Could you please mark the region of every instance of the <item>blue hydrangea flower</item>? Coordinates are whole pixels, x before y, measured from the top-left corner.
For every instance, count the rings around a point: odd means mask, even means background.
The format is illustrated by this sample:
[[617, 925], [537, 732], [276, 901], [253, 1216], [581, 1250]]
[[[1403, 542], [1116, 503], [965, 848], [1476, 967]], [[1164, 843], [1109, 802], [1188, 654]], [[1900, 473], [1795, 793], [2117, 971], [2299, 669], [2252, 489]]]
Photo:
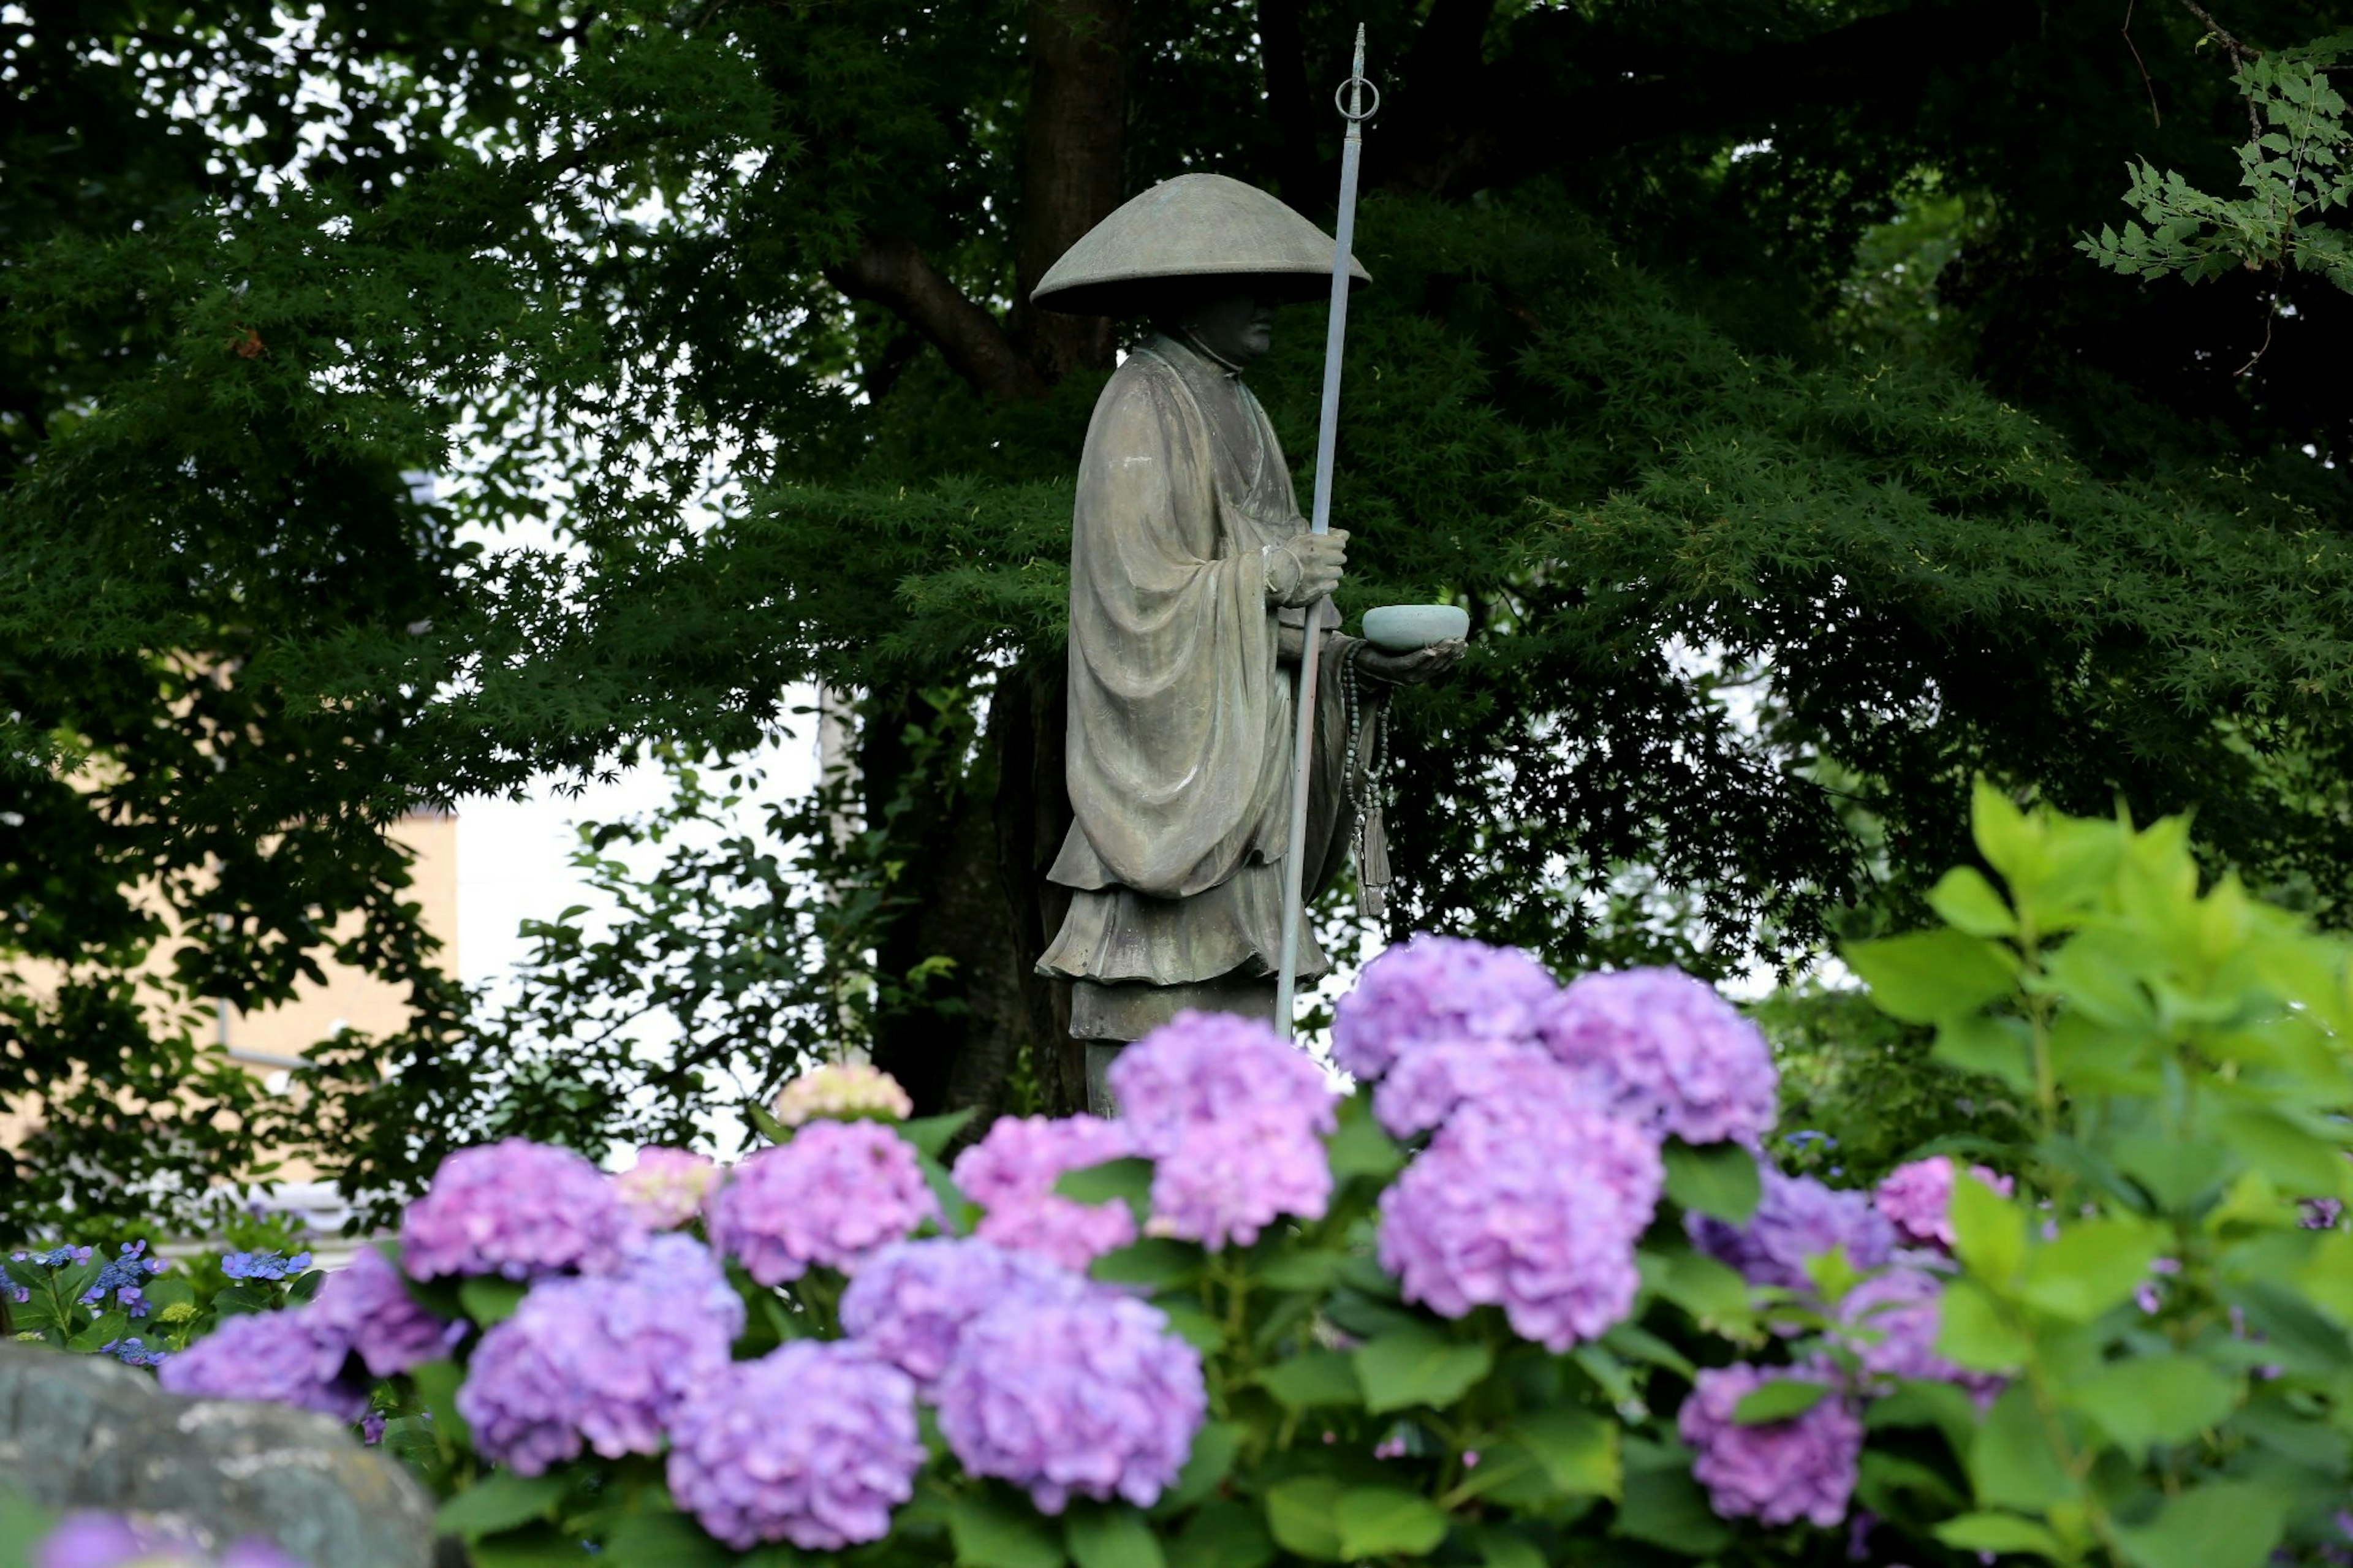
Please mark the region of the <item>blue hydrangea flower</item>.
[[166, 1360], [170, 1352], [161, 1348], [149, 1348], [140, 1338], [133, 1336], [111, 1341], [100, 1346], [101, 1353], [111, 1354], [123, 1364], [138, 1367], [158, 1367]]
[[47, 1252], [16, 1251], [10, 1254], [12, 1261], [29, 1263], [35, 1266], [53, 1270], [89, 1263], [93, 1254], [90, 1247], [78, 1247], [69, 1245], [59, 1247]]
[[[163, 1259], [145, 1257], [146, 1242], [123, 1243], [117, 1258], [106, 1261], [96, 1279], [79, 1300], [79, 1305], [98, 1305], [108, 1294], [115, 1295], [117, 1307], [130, 1317], [144, 1316], [148, 1307], [140, 1288], [146, 1279], [166, 1268]], [[82, 1249], [84, 1262], [90, 1249]]]
[[312, 1255], [305, 1250], [288, 1257], [276, 1250], [252, 1252], [232, 1252], [223, 1255], [222, 1270], [230, 1279], [280, 1281], [306, 1271], [311, 1266]]

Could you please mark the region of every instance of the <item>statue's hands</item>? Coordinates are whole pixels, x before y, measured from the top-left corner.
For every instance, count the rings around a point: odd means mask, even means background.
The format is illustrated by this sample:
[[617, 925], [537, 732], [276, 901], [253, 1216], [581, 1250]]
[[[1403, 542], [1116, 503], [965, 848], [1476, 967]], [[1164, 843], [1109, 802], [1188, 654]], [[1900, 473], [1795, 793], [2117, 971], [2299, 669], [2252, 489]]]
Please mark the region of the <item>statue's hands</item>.
[[1264, 550], [1262, 556], [1268, 601], [1284, 606], [1305, 606], [1331, 595], [1339, 584], [1345, 571], [1348, 533], [1342, 529], [1319, 535], [1305, 531]]
[[1456, 664], [1468, 647], [1465, 639], [1451, 639], [1409, 653], [1392, 653], [1382, 650], [1368, 643], [1358, 644], [1356, 653], [1356, 668], [1359, 673], [1371, 679], [1396, 685], [1419, 685], [1437, 678]]

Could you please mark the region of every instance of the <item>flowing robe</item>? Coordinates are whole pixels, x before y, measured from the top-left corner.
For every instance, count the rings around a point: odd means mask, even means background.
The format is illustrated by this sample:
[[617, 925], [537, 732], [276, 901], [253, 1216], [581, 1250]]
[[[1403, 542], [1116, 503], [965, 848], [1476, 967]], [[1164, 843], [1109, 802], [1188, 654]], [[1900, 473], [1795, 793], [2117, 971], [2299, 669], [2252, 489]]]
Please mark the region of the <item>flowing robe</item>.
[[[1303, 530], [1287, 468], [1264, 411], [1234, 373], [1165, 336], [1131, 353], [1103, 393], [1089, 428], [1075, 497], [1071, 563], [1067, 778], [1075, 820], [1048, 876], [1073, 892], [1068, 917], [1039, 964], [1039, 972], [1104, 986], [1166, 987], [1167, 1005], [1217, 1005], [1218, 988], [1266, 981], [1268, 1007], [1280, 959], [1293, 748], [1294, 664], [1278, 658], [1279, 624], [1303, 625], [1304, 614], [1267, 601], [1262, 549]], [[1340, 784], [1351, 760], [1343, 676], [1355, 640], [1329, 633], [1323, 659], [1309, 804], [1307, 885], [1311, 895], [1336, 876], [1354, 827]], [[1312, 980], [1331, 967], [1303, 916], [1298, 946], [1298, 976]], [[1084, 990], [1074, 1007], [1073, 1034], [1102, 1038], [1134, 1037], [1118, 1020], [1090, 1026]]]

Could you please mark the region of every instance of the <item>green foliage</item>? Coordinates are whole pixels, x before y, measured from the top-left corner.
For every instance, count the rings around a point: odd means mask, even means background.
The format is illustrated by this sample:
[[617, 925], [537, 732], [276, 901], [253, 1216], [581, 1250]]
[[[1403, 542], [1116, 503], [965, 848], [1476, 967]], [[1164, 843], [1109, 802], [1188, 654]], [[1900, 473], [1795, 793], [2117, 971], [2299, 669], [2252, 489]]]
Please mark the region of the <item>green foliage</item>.
[[[1975, 847], [1998, 883], [1968, 870], [1947, 880], [1945, 929], [1853, 946], [1846, 956], [1891, 1014], [1933, 1026], [1939, 1058], [2001, 1079], [2027, 1110], [2015, 1198], [1963, 1176], [1950, 1210], [1962, 1277], [1947, 1289], [1940, 1351], [1959, 1364], [2010, 1380], [1963, 1451], [1978, 1510], [1937, 1525], [1938, 1538], [1956, 1547], [2163, 1568], [2206, 1562], [2257, 1564], [2280, 1547], [2302, 1556], [2332, 1542], [2349, 1465], [2345, 1410], [2353, 1300], [2334, 1285], [2353, 1248], [2335, 1215], [2353, 1189], [2344, 1116], [2353, 1088], [2344, 1041], [2353, 1020], [2353, 945], [2256, 900], [2228, 873], [2204, 888], [2179, 817], [2146, 826], [2023, 810], [1980, 784], [1972, 815]], [[2300, 1225], [2297, 1200], [2322, 1205]]]
[[1785, 1169], [1820, 1176], [1835, 1185], [1871, 1185], [1900, 1163], [1945, 1148], [1964, 1149], [2015, 1139], [2019, 1105], [2008, 1089], [1993, 1079], [1961, 1077], [1930, 1058], [1930, 1033], [1888, 1016], [1865, 991], [1808, 984], [1775, 991], [1749, 1009], [1772, 1043], [1779, 1076], [1781, 1110], [1775, 1157]]
[[2192, 281], [2211, 279], [2234, 268], [2279, 270], [2292, 265], [2353, 293], [2353, 231], [2327, 219], [2353, 206], [2353, 110], [2327, 74], [2353, 51], [2353, 33], [2343, 33], [2299, 48], [2245, 58], [2232, 77], [2256, 116], [2255, 135], [2239, 150], [2241, 198], [2210, 195], [2177, 172], [2158, 170], [2145, 160], [2134, 164], [2125, 201], [2141, 215], [2119, 232], [2109, 225], [2079, 247], [2097, 263], [2127, 277], [2182, 276]]
[[[985, 319], [1017, 293], [1031, 72], [1025, 6], [322, 3], [287, 45], [269, 6], [50, 5], [0, 43], [16, 110], [0, 134], [0, 428], [11, 543], [0, 630], [0, 1094], [41, 1128], [0, 1156], [0, 1228], [106, 1213], [191, 1225], [283, 1152], [385, 1201], [416, 1186], [449, 1142], [507, 1128], [582, 1144], [678, 1133], [704, 1110], [753, 1103], [789, 1065], [913, 1018], [943, 1034], [1023, 980], [1038, 938], [1009, 920], [994, 975], [920, 934], [947, 843], [994, 879], [989, 829], [1056, 818], [1002, 763], [1056, 722], [1051, 704], [982, 708], [1056, 662], [1070, 474], [1101, 370], [1067, 374], [1035, 402], [975, 396], [912, 319], [835, 287], [866, 238], [904, 238]], [[1711, 973], [1815, 958], [1833, 938], [1910, 917], [1959, 852], [1957, 805], [1978, 771], [2076, 811], [2233, 803], [2206, 824], [2210, 858], [2341, 924], [2349, 833], [2341, 463], [2348, 391], [2315, 306], [2243, 385], [2210, 368], [2240, 325], [2069, 274], [2084, 216], [2148, 133], [2109, 17], [1995, 6], [1954, 39], [1944, 5], [1499, 6], [1467, 65], [1446, 66], [1432, 6], [1367, 11], [1390, 107], [1376, 128], [1361, 247], [1379, 280], [1353, 319], [1339, 512], [1359, 541], [1345, 607], [1442, 595], [1473, 610], [1479, 651], [1449, 685], [1399, 703], [1395, 921], [1525, 942], [1566, 965], [1672, 957]], [[609, 932], [543, 910], [538, 964], [513, 1008], [477, 1014], [420, 931], [388, 824], [405, 811], [646, 758], [738, 758], [782, 720], [782, 692], [814, 679], [864, 696], [849, 845], [816, 803], [776, 803], [764, 843], [632, 855], [659, 825], [619, 826], [584, 851], [629, 913]], [[1189, 0], [1134, 9], [1124, 163], [1134, 186], [1187, 166], [1226, 169], [1322, 216], [1333, 131], [1320, 99], [1356, 12], [1307, 0], [1288, 56], [1247, 5]], [[268, 1010], [332, 958], [403, 989], [414, 1016], [390, 1037], [323, 1040], [284, 1100], [210, 1050], [210, 1004]], [[2139, 44], [2169, 103], [2151, 159], [2192, 179], [2233, 90], [2145, 6]], [[1253, 376], [1297, 458], [1310, 451], [1321, 320], [1300, 309]], [[2279, 54], [2260, 88], [2291, 151], [2330, 146], [2324, 79]], [[1451, 124], [1514, 104], [1578, 105], [1592, 125], [1539, 137]], [[2322, 21], [2304, 0], [2249, 0], [2250, 26], [2310, 37]], [[1860, 1173], [1916, 1142], [1911, 1103], [1884, 1105]], [[625, 1042], [673, 1021], [682, 1043], [639, 1068]], [[2295, 255], [2335, 233], [2306, 207]], [[745, 790], [685, 794], [680, 821]]]

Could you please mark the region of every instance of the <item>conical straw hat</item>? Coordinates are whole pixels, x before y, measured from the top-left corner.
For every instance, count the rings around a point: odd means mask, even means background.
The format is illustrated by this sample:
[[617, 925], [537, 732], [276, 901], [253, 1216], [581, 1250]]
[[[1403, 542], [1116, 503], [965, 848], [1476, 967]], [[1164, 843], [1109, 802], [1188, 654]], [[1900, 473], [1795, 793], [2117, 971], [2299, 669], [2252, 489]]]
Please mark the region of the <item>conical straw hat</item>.
[[[1136, 314], [1165, 295], [1168, 280], [1200, 279], [1255, 279], [1263, 292], [1301, 300], [1319, 297], [1329, 290], [1335, 241], [1314, 224], [1264, 191], [1223, 175], [1198, 172], [1166, 181], [1131, 199], [1085, 234], [1050, 268], [1030, 296], [1038, 306], [1072, 314]], [[1356, 288], [1370, 282], [1369, 273], [1351, 256], [1350, 273]]]

